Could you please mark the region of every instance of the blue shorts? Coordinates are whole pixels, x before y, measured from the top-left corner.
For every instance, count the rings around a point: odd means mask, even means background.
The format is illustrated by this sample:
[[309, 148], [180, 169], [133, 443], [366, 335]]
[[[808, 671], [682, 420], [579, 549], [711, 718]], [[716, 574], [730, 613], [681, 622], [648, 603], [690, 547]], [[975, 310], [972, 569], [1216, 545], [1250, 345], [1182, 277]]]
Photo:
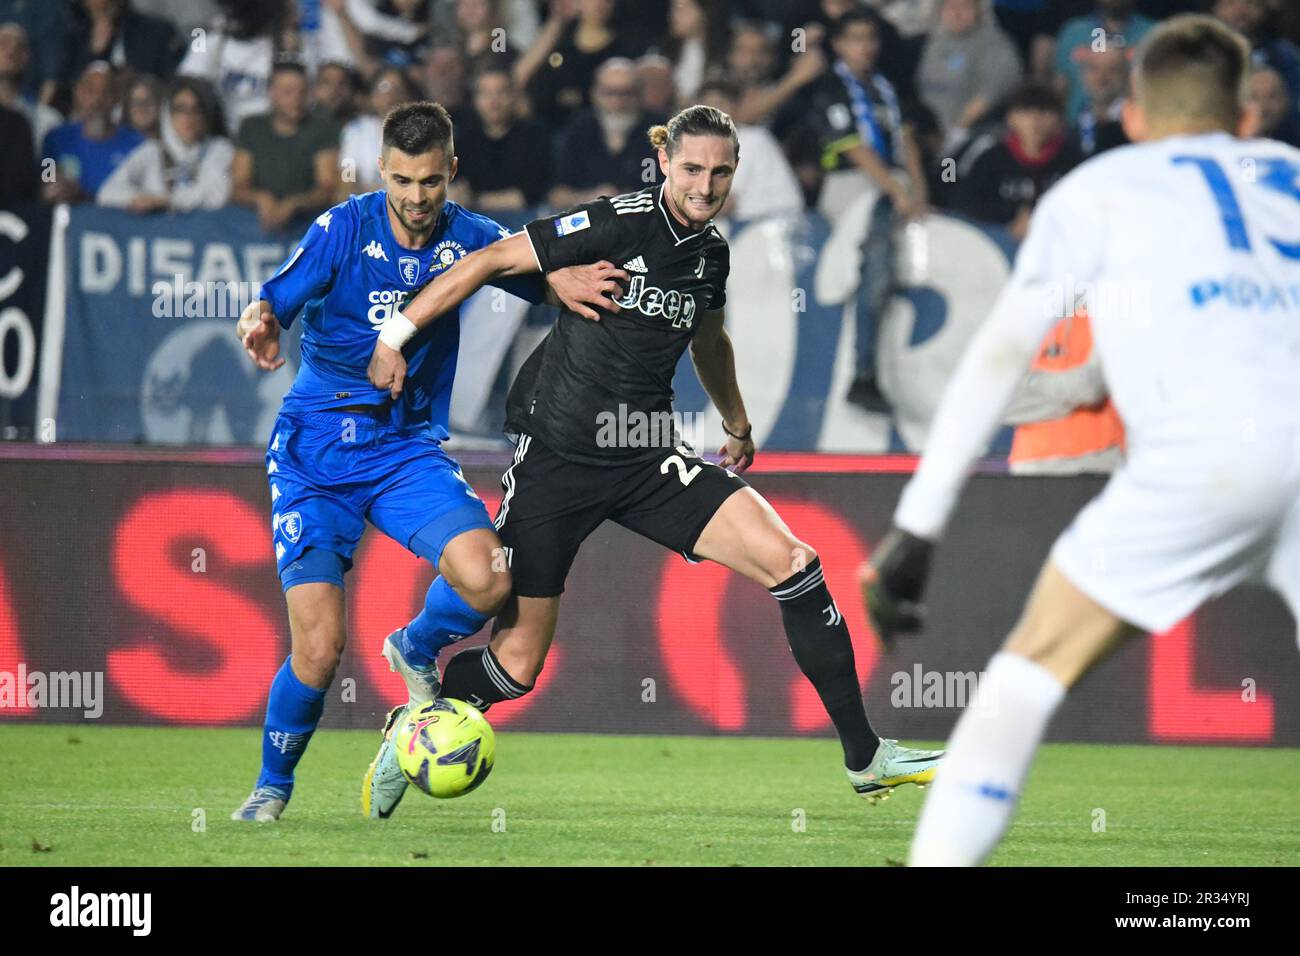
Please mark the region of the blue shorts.
[[367, 519], [380, 531], [436, 566], [449, 540], [468, 530], [494, 527], [483, 503], [463, 477], [459, 467], [426, 432], [404, 430], [354, 412], [326, 411], [282, 414], [277, 418], [266, 457], [272, 507], [272, 532], [278, 572], [284, 588], [310, 581], [329, 581], [342, 586], [342, 573], [349, 569]]

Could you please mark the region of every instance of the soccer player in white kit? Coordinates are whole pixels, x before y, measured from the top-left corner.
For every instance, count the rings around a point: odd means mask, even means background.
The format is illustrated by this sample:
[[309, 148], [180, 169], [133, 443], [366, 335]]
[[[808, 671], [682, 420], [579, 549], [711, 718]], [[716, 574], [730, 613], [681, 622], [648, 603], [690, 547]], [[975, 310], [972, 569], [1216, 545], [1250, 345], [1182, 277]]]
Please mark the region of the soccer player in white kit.
[[972, 464], [985, 448], [1044, 334], [1082, 299], [1091, 317], [1103, 372], [1127, 430], [1128, 460], [1055, 543], [1018, 623], [988, 667], [976, 700], [960, 717], [918, 825], [908, 861], [913, 865], [975, 865], [990, 855], [1009, 823], [1041, 735], [1067, 691], [1087, 670], [1136, 633], [1164, 631], [1214, 597], [1247, 580], [1268, 582], [1300, 614], [1300, 152], [1277, 142], [1247, 138], [1255, 128], [1242, 94], [1251, 54], [1243, 38], [1207, 16], [1179, 16], [1163, 23], [1140, 46], [1124, 125], [1133, 144], [1083, 164], [1048, 192], [1035, 212], [1010, 280], [948, 385], [917, 472], [903, 493], [891, 532], [862, 573], [864, 596], [882, 639], [919, 630], [929, 561]]

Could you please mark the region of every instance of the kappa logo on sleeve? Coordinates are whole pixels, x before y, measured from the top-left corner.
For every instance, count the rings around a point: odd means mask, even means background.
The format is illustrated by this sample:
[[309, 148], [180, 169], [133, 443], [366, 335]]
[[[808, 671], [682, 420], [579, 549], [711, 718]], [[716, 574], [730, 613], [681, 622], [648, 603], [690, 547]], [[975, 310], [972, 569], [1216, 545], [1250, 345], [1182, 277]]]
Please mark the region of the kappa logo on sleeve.
[[588, 212], [579, 212], [561, 218], [555, 221], [556, 235], [562, 237], [586, 229], [591, 225]]

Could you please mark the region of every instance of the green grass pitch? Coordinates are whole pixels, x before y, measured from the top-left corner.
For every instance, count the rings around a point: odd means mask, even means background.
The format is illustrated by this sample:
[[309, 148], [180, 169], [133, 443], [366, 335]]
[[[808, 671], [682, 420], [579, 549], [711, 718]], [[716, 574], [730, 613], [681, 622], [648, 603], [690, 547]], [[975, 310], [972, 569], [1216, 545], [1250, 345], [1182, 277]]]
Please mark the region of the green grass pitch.
[[[903, 860], [925, 792], [906, 786], [876, 807], [853, 795], [838, 765], [839, 747], [833, 740], [593, 736], [504, 732], [498, 736], [497, 767], [480, 790], [455, 801], [436, 801], [412, 790], [391, 820], [370, 822], [359, 815], [359, 782], [379, 740], [375, 732], [322, 731], [299, 769], [295, 799], [278, 825], [237, 824], [228, 819], [256, 776], [258, 731], [9, 724], [0, 729], [0, 865], [695, 865], [884, 865]], [[1041, 751], [1013, 828], [991, 862], [1006, 865], [1300, 865], [1300, 761], [1295, 750], [1074, 745], [1055, 744]]]

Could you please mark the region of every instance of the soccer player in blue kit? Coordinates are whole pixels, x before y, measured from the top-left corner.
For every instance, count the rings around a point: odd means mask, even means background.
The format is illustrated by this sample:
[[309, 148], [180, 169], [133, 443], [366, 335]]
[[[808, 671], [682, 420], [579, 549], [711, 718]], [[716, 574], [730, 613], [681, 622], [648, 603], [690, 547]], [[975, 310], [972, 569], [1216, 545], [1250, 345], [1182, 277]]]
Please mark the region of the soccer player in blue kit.
[[[441, 105], [424, 102], [398, 106], [384, 120], [380, 169], [386, 189], [353, 197], [317, 217], [294, 252], [239, 319], [238, 332], [250, 357], [264, 370], [280, 368], [279, 333], [302, 311], [301, 366], [274, 427], [266, 457], [275, 555], [290, 619], [292, 651], [271, 684], [262, 740], [262, 768], [253, 791], [231, 818], [259, 822], [278, 820], [292, 794], [295, 770], [322, 715], [325, 698], [347, 638], [343, 580], [367, 521], [435, 566], [439, 572], [417, 617], [385, 639], [383, 654], [406, 682], [412, 703], [434, 700], [441, 684], [435, 660], [421, 648], [440, 646], [448, 635], [471, 635], [499, 610], [511, 593], [511, 577], [486, 508], [440, 445], [448, 436], [448, 414], [459, 343], [459, 321], [441, 321], [403, 348], [408, 373], [400, 396], [370, 385], [366, 370], [380, 329], [406, 297], [469, 253], [510, 234], [500, 224], [446, 200], [446, 189], [456, 172], [451, 121]], [[496, 285], [533, 302], [543, 301], [549, 283], [554, 302], [581, 310], [586, 302], [608, 306], [625, 274], [601, 262], [537, 278], [506, 279]], [[362, 793], [363, 808], [370, 817], [387, 817], [406, 788], [376, 795], [370, 790], [373, 764]], [[404, 707], [390, 713], [388, 729]]]

